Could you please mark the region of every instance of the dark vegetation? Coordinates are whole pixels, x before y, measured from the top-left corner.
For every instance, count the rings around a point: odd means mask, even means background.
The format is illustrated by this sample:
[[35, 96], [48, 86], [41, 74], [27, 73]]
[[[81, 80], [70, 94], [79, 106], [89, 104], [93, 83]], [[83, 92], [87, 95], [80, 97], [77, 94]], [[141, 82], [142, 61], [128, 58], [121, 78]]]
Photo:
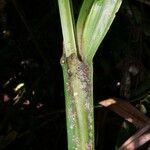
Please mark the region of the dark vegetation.
[[[67, 149], [65, 114], [65, 103], [63, 89], [63, 80], [61, 67], [59, 62], [62, 54], [62, 36], [58, 9], [57, 0], [0, 0], [0, 150], [48, 150]], [[104, 108], [97, 108], [98, 102], [109, 97], [117, 97], [130, 102], [145, 114], [150, 117], [150, 18], [150, 4], [145, 4], [141, 1], [131, 0], [133, 1], [124, 1], [120, 10], [115, 20], [94, 59], [94, 92], [95, 114], [95, 137], [96, 149], [109, 150], [115, 149], [116, 142], [119, 145], [132, 135], [136, 129], [130, 124], [126, 124], [121, 117]], [[75, 16], [77, 16], [80, 6], [81, 1], [77, 0], [74, 2]], [[127, 126], [124, 131], [122, 126]], [[142, 148], [146, 149], [147, 145]]]

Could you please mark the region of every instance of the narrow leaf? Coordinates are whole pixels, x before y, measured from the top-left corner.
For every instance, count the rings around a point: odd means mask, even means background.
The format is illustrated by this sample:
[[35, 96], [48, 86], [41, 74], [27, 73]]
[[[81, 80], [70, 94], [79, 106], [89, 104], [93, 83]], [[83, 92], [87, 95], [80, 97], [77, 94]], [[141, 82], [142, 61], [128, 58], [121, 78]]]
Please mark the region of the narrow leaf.
[[63, 35], [63, 42], [64, 42], [63, 44], [66, 57], [69, 57], [72, 53], [77, 54], [76, 42], [75, 33], [75, 29], [74, 20], [72, 4], [70, 0], [58, 0], [60, 16], [62, 29]]
[[119, 115], [129, 122], [132, 123], [136, 126], [140, 128], [146, 125], [150, 120], [148, 117], [147, 117], [141, 112], [133, 106], [128, 102], [118, 99], [113, 99], [112, 98], [99, 102], [100, 105], [107, 107], [118, 114]]
[[148, 125], [147, 125], [138, 131], [137, 133], [132, 136], [123, 144], [119, 150], [134, 150], [140, 147], [149, 141], [150, 141], [150, 123], [149, 121]]
[[116, 12], [117, 12], [120, 7], [122, 0], [94, 0], [94, 1], [89, 14], [86, 20], [82, 37], [82, 44], [81, 42], [82, 48], [78, 50], [80, 51], [78, 52], [83, 53], [83, 56], [89, 61], [91, 61], [93, 58], [98, 48], [111, 25], [115, 17]]
[[95, 0], [84, 0], [84, 1], [80, 10], [79, 16], [77, 22], [76, 28], [77, 32], [77, 35], [78, 47], [80, 50], [81, 52], [82, 46], [81, 47], [82, 40], [82, 36], [84, 28], [85, 23], [88, 16], [91, 8], [94, 1]]

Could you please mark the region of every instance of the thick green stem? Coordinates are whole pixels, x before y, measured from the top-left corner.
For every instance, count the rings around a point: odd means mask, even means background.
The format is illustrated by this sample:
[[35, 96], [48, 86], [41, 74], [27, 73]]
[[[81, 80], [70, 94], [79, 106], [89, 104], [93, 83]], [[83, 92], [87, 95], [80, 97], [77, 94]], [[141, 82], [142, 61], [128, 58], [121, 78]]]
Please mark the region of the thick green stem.
[[63, 69], [65, 88], [66, 109], [67, 126], [68, 138], [68, 146], [69, 150], [93, 150], [94, 148], [94, 130], [93, 109], [93, 85], [92, 81], [93, 75], [92, 77], [93, 72], [92, 65], [86, 64], [84, 62], [80, 61], [76, 55], [77, 54], [73, 54], [68, 57], [63, 56], [61, 60], [62, 67]]

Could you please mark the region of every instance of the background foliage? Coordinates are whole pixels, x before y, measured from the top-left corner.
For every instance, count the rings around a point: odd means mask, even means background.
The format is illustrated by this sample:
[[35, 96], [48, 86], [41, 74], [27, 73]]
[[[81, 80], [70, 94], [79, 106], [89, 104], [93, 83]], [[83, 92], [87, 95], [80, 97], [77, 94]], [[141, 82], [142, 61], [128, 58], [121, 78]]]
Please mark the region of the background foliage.
[[[42, 1], [38, 0], [0, 0], [0, 86], [0, 149], [9, 150], [13, 149], [20, 150], [30, 150], [67, 149], [65, 116], [62, 71], [60, 65], [60, 58], [62, 54], [62, 34], [60, 26], [60, 21], [57, 4], [57, 0], [46, 0]], [[95, 114], [95, 123], [96, 149], [114, 149], [117, 142], [120, 144], [133, 134], [135, 129], [132, 125], [128, 125], [125, 132], [122, 132], [122, 119], [115, 114], [103, 108], [97, 108], [98, 102], [106, 98], [113, 97], [117, 97], [129, 101], [148, 116], [150, 116], [150, 45], [150, 13], [149, 11], [150, 5], [142, 2], [142, 0], [124, 1], [120, 10], [108, 33], [94, 59], [94, 92]], [[76, 0], [74, 3], [75, 16], [77, 17], [82, 1]], [[122, 136], [117, 140], [120, 131]]]

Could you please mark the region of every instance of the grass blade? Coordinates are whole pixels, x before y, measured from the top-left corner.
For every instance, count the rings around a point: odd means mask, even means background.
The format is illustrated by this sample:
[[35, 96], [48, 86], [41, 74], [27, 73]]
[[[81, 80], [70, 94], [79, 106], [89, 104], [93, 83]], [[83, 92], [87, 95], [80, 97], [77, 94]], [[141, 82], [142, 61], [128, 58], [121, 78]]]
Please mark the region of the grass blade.
[[77, 54], [76, 42], [75, 37], [75, 33], [74, 18], [72, 8], [73, 10], [71, 1], [67, 0], [58, 0], [60, 14], [61, 14], [60, 16], [62, 29], [63, 35], [63, 44], [66, 57], [68, 57], [72, 54], [74, 53]]
[[84, 56], [87, 61], [91, 61], [93, 58], [98, 48], [106, 34], [115, 17], [116, 12], [117, 12], [120, 7], [122, 0], [95, 0], [92, 5], [91, 9], [88, 15], [84, 26], [84, 30], [82, 36], [82, 44], [81, 42], [82, 48], [78, 50]]
[[93, 4], [94, 0], [84, 0], [84, 1], [81, 8], [77, 22], [76, 28], [77, 34], [78, 47], [80, 50], [81, 53], [82, 45], [81, 47], [82, 40], [82, 36], [84, 28], [85, 23], [88, 16], [91, 8]]

